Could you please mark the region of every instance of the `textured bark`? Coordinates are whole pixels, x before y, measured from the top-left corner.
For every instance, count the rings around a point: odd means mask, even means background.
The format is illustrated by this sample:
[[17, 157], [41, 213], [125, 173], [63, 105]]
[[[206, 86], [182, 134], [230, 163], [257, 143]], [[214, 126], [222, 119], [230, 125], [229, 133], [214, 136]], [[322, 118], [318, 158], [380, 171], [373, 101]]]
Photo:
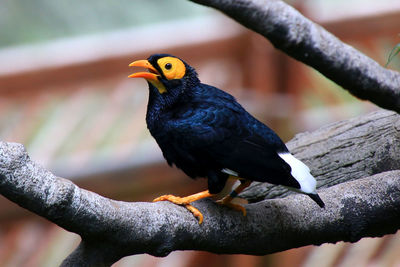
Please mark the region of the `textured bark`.
[[[21, 144], [0, 142], [0, 193], [21, 206], [46, 218], [64, 228], [80, 235], [83, 241], [80, 246], [64, 261], [63, 266], [107, 266], [127, 255], [146, 253], [158, 256], [164, 256], [175, 250], [203, 250], [219, 253], [237, 253], [261, 255], [310, 244], [318, 245], [327, 242], [347, 241], [354, 242], [369, 235], [373, 237], [396, 232], [400, 227], [400, 170], [384, 172], [383, 171], [397, 168], [398, 127], [399, 115], [386, 111], [371, 114], [360, 118], [330, 125], [315, 132], [300, 135], [290, 142], [291, 149], [312, 166], [313, 173], [318, 172], [318, 178], [328, 186], [332, 180], [340, 184], [321, 190], [320, 194], [326, 205], [325, 209], [320, 208], [306, 196], [298, 194], [281, 199], [267, 200], [245, 206], [249, 214], [244, 218], [241, 213], [219, 205], [210, 200], [199, 201], [193, 204], [202, 211], [205, 219], [202, 225], [184, 208], [167, 202], [151, 203], [131, 203], [112, 200], [79, 188], [68, 180], [55, 176], [31, 160]], [[354, 181], [341, 183], [347, 179], [355, 179], [381, 171], [381, 173]]]
[[307, 19], [291, 6], [279, 0], [190, 0], [197, 3], [217, 9], [246, 27], [262, 35], [270, 41], [274, 46], [296, 59], [314, 68], [333, 81], [361, 99], [368, 100], [384, 108], [400, 112], [400, 73], [382, 67], [373, 60], [352, 47], [342, 42], [333, 35], [320, 26]]

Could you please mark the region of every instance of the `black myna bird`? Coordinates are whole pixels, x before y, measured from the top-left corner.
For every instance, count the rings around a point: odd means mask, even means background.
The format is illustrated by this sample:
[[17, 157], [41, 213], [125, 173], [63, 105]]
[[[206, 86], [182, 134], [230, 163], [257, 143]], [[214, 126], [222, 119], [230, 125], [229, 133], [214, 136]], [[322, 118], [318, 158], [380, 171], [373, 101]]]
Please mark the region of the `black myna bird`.
[[230, 206], [246, 214], [245, 208], [229, 202], [254, 181], [265, 182], [273, 184], [286, 186], [290, 189], [310, 196], [320, 207], [324, 207], [324, 203], [316, 192], [316, 180], [310, 173], [309, 168], [290, 153], [285, 145], [275, 132], [252, 116], [229, 94], [215, 87], [201, 83], [195, 70], [182, 60], [174, 56], [166, 54], [154, 54], [146, 60], [135, 61], [128, 66], [146, 68], [150, 72], [138, 72], [128, 76], [132, 78], [143, 78], [147, 80], [149, 87], [149, 98], [146, 119], [148, 129], [159, 145], [169, 165], [174, 164], [192, 178], [203, 177], [208, 178], [208, 190], [183, 198], [170, 195], [164, 195], [153, 201], [167, 200], [176, 204], [183, 205], [199, 218], [199, 224], [204, 220], [200, 211], [192, 206], [191, 202], [219, 193], [224, 187], [227, 180], [230, 176], [240, 180], [241, 184], [229, 195], [223, 198], [220, 203]]

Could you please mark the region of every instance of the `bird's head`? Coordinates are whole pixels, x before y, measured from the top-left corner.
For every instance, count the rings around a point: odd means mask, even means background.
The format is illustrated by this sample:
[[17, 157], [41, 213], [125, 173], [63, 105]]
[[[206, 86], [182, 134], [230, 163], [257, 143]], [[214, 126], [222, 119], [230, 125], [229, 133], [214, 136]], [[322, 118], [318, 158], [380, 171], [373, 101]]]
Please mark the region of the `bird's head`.
[[127, 77], [134, 78], [143, 78], [147, 80], [150, 87], [152, 86], [156, 88], [159, 94], [166, 97], [174, 95], [175, 96], [185, 92], [185, 89], [196, 86], [199, 82], [196, 71], [190, 66], [182, 60], [174, 56], [167, 54], [155, 54], [150, 56], [147, 60], [137, 60], [128, 65], [131, 67], [141, 67], [146, 68], [149, 72], [137, 72], [130, 75]]

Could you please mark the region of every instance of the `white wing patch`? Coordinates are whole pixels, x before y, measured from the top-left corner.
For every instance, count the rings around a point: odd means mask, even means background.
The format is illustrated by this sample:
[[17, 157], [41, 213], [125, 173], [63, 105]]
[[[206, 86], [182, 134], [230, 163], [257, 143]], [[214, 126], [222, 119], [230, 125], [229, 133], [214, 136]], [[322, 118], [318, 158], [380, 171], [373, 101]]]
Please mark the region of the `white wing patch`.
[[288, 164], [290, 165], [291, 169], [291, 175], [299, 182], [300, 186], [300, 191], [308, 194], [311, 193], [316, 193], [316, 182], [315, 178], [311, 175], [310, 170], [304, 163], [294, 157], [292, 154], [288, 153], [279, 153], [278, 155]]
[[239, 176], [237, 172], [234, 171], [227, 168], [225, 168], [221, 170], [222, 172], [232, 176], [236, 176], [237, 177]]

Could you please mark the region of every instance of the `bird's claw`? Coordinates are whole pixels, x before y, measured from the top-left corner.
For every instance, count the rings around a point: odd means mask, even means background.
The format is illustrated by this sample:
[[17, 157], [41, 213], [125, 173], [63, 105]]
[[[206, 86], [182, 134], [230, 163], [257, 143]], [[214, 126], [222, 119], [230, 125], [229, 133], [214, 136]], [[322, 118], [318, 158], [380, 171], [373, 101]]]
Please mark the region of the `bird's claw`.
[[172, 195], [163, 195], [153, 200], [153, 202], [164, 201], [168, 201], [175, 204], [183, 206], [191, 212], [198, 220], [199, 224], [202, 224], [203, 220], [203, 216], [201, 212], [198, 209], [191, 205], [189, 204], [191, 203], [190, 198], [186, 197], [179, 197]]
[[184, 198], [180, 197], [179, 197], [172, 195], [163, 195], [159, 197], [158, 197], [153, 200], [153, 202], [164, 201], [168, 201], [178, 205], [186, 205], [190, 203]]
[[185, 205], [186, 208], [197, 218], [198, 218], [198, 223], [201, 224], [202, 224], [203, 220], [203, 216], [201, 212], [196, 208], [194, 206], [187, 204], [189, 205]]
[[241, 205], [237, 204], [236, 204], [229, 202], [224, 201], [224, 199], [216, 201], [218, 204], [223, 205], [238, 211], [242, 212], [243, 216], [246, 216], [247, 215], [247, 211], [246, 208]]

